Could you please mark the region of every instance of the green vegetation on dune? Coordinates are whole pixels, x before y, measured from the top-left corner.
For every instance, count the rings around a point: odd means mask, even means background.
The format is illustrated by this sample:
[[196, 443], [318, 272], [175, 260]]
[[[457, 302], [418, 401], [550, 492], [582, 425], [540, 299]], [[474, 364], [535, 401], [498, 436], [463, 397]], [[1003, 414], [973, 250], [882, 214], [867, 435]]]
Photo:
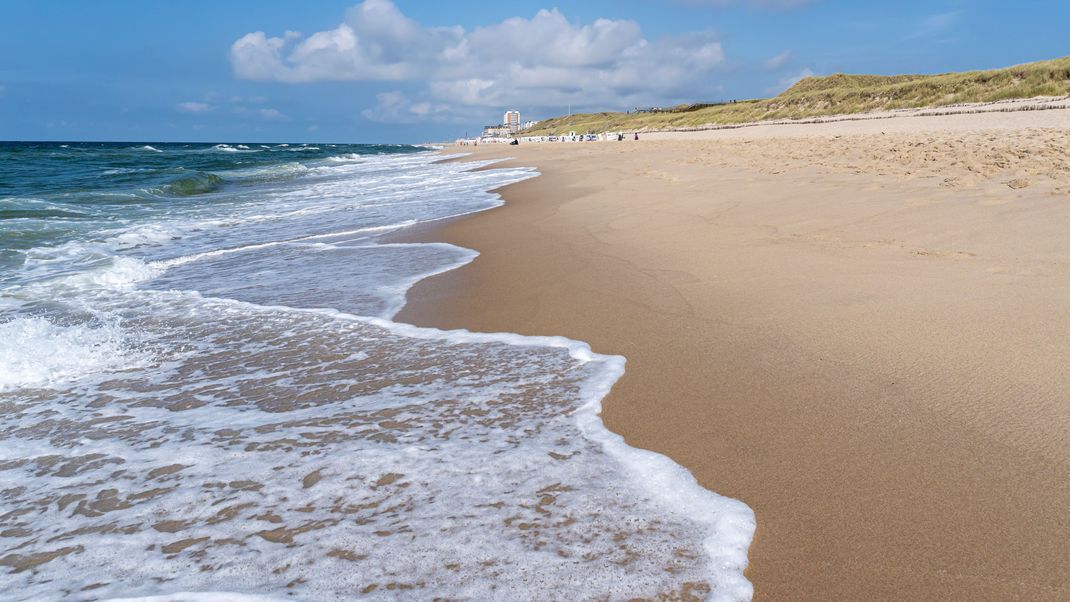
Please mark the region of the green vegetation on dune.
[[825, 77], [806, 77], [778, 96], [768, 99], [742, 101], [724, 104], [699, 104], [676, 107], [655, 113], [592, 113], [553, 118], [539, 123], [523, 135], [550, 135], [570, 132], [591, 133], [626, 130], [633, 131], [694, 128], [781, 119], [799, 119], [887, 110], [946, 106], [964, 103], [980, 103], [1047, 96], [1062, 96], [1070, 94], [1070, 56], [1058, 59], [1026, 64], [996, 70], [928, 75], [908, 75], [886, 76], [836, 74]]

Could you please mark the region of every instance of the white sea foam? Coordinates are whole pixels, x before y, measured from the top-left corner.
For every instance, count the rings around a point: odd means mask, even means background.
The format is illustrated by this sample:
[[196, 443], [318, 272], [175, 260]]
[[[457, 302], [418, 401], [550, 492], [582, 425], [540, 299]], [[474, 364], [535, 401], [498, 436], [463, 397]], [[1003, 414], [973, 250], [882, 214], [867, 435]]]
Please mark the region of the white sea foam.
[[105, 241], [112, 250], [123, 250], [135, 248], [141, 245], [159, 243], [180, 238], [180, 233], [177, 228], [156, 224], [145, 224], [122, 230]]
[[284, 177], [295, 177], [309, 172], [309, 168], [301, 163], [297, 162], [286, 163], [248, 169], [230, 171], [227, 175], [230, 177], [245, 178], [268, 179]]
[[20, 317], [0, 323], [0, 392], [27, 387], [55, 387], [86, 375], [121, 369], [128, 369], [144, 365], [146, 355], [132, 349], [117, 321], [113, 320], [100, 324], [59, 325], [39, 317]]
[[117, 256], [112, 258], [110, 265], [102, 269], [88, 271], [64, 278], [60, 281], [61, 285], [88, 288], [128, 289], [139, 283], [153, 279], [161, 273], [160, 269], [139, 259], [128, 257]]
[[232, 146], [228, 144], [217, 144], [212, 147], [209, 150], [232, 153], [253, 152], [260, 152], [256, 149], [251, 149], [245, 145]]
[[151, 596], [143, 596], [128, 598], [111, 598], [106, 602], [270, 602], [284, 600], [289, 598], [262, 596], [264, 595], [250, 595], [233, 592], [177, 592], [171, 594]]
[[101, 172], [102, 175], [119, 175], [135, 173], [144, 172], [149, 170], [145, 168], [113, 168]]
[[[714, 599], [745, 600], [751, 590], [742, 576], [752, 519], [746, 506], [701, 490], [687, 474], [662, 457], [629, 449], [609, 434], [592, 429], [599, 399], [623, 370], [624, 358], [596, 355], [584, 344], [564, 339], [438, 331], [325, 311], [260, 306], [164, 292], [151, 294], [151, 315], [128, 306], [128, 318], [161, 349], [171, 349], [148, 379], [115, 379], [52, 393], [48, 402], [28, 394], [18, 399], [19, 413], [4, 417], [0, 434], [50, 461], [31, 459], [0, 477], [22, 484], [9, 503], [24, 511], [12, 526], [67, 552], [39, 569], [0, 577], [18, 599], [55, 595], [55, 574], [69, 593], [94, 583], [93, 596], [148, 595], [195, 588], [273, 594], [289, 589], [304, 598], [338, 598], [356, 592], [484, 599], [527, 599], [546, 595], [627, 597], [683, 591], [685, 582]], [[81, 440], [57, 444], [77, 424]], [[44, 419], [56, 406], [63, 416]]]
[[136, 150], [142, 150], [159, 153], [164, 151], [162, 151], [150, 145], [142, 145], [144, 146], [137, 147]]
[[28, 278], [26, 283], [11, 287], [7, 295], [35, 295], [47, 297], [55, 295], [81, 291], [86, 292], [102, 288], [115, 289], [125, 289], [158, 276], [164, 266], [158, 266], [134, 257], [114, 255], [107, 252], [109, 246], [107, 241], [101, 243], [69, 243], [52, 248], [32, 250], [25, 255], [24, 272], [36, 278]]
[[329, 157], [328, 156], [327, 161], [342, 163], [346, 163], [359, 162], [364, 160], [366, 156], [355, 153], [348, 153], [348, 154]]

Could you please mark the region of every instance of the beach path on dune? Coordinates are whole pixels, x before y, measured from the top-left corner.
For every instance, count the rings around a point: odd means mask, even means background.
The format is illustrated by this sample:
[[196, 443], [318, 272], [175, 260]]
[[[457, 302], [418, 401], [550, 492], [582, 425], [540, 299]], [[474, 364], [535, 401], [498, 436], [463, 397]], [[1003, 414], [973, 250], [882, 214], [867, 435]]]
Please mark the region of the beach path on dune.
[[595, 351], [627, 356], [628, 370], [603, 405], [606, 424], [633, 445], [668, 454], [715, 492], [742, 500], [755, 510], [758, 527], [747, 570], [758, 599], [1070, 599], [1070, 460], [1070, 279], [1070, 110], [1033, 113], [952, 116], [703, 133], [626, 142], [478, 147], [477, 158], [510, 157], [513, 165], [535, 166], [543, 176], [504, 188], [505, 207], [418, 232], [418, 238], [454, 243], [482, 253], [472, 264], [415, 286], [400, 320], [439, 327], [565, 336], [590, 342]]

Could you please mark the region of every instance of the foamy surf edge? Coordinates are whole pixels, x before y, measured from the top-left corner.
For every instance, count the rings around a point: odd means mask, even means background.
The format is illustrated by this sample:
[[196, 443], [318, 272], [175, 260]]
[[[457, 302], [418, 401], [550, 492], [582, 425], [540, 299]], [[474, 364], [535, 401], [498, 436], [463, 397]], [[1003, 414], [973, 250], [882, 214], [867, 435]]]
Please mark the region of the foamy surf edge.
[[691, 518], [709, 530], [703, 544], [708, 558], [714, 590], [709, 599], [726, 602], [752, 599], [754, 587], [744, 575], [748, 562], [748, 552], [756, 527], [756, 521], [752, 509], [741, 501], [723, 496], [701, 486], [691, 472], [665, 455], [628, 445], [622, 436], [609, 430], [601, 419], [602, 401], [625, 372], [626, 357], [618, 355], [596, 354], [587, 343], [562, 337], [529, 336], [510, 333], [475, 333], [464, 329], [448, 330], [431, 329], [374, 318], [358, 318], [412, 338], [444, 338], [458, 342], [496, 342], [519, 346], [539, 346], [564, 348], [577, 361], [603, 363], [605, 368], [600, 377], [589, 382], [581, 395], [587, 400], [573, 415], [578, 428], [588, 439], [600, 445], [606, 454], [620, 462], [653, 498]]
[[[626, 358], [619, 355], [607, 355], [594, 352], [588, 343], [559, 336], [532, 336], [506, 332], [483, 333], [460, 329], [445, 330], [402, 323], [379, 317], [360, 316], [332, 309], [299, 308], [256, 304], [238, 300], [213, 298], [213, 300], [261, 312], [277, 311], [321, 315], [337, 320], [350, 320], [371, 324], [410, 339], [441, 340], [451, 344], [480, 343], [496, 343], [519, 347], [563, 348], [577, 362], [603, 364], [601, 374], [587, 382], [580, 394], [585, 401], [573, 414], [574, 423], [587, 439], [599, 445], [606, 454], [621, 464], [646, 493], [667, 509], [683, 514], [705, 529], [703, 543], [708, 562], [711, 590], [709, 599], [724, 602], [750, 600], [753, 596], [753, 586], [744, 574], [748, 561], [748, 552], [756, 526], [754, 512], [742, 501], [720, 495], [701, 486], [689, 471], [665, 455], [628, 445], [622, 436], [609, 430], [601, 419], [602, 401], [625, 371]], [[224, 600], [229, 598], [200, 598], [198, 593], [183, 593], [181, 598], [160, 597], [135, 599], [170, 601], [187, 600], [198, 602]], [[252, 596], [234, 600], [269, 600], [273, 598]], [[210, 597], [227, 594], [205, 593]]]
[[[500, 342], [517, 345], [537, 345], [566, 348], [573, 358], [584, 362], [601, 361], [607, 366], [601, 377], [588, 383], [582, 394], [587, 401], [574, 414], [577, 426], [588, 439], [599, 444], [606, 453], [626, 467], [654, 498], [692, 518], [710, 530], [703, 543], [710, 563], [712, 581], [716, 584], [710, 599], [721, 601], [750, 600], [753, 596], [753, 585], [744, 575], [748, 562], [748, 553], [756, 528], [754, 511], [742, 501], [720, 495], [701, 486], [691, 472], [665, 455], [628, 445], [622, 436], [609, 430], [601, 418], [602, 402], [625, 371], [626, 357], [596, 354], [587, 343], [560, 337], [534, 337], [509, 333], [479, 334], [464, 330], [443, 331], [390, 322], [407, 336], [420, 337], [424, 331], [471, 340]], [[479, 251], [473, 251], [473, 256], [457, 265], [416, 279], [409, 288], [425, 278], [453, 270], [474, 260]], [[461, 159], [470, 153], [447, 154], [446, 159]], [[378, 322], [386, 328], [386, 322]]]

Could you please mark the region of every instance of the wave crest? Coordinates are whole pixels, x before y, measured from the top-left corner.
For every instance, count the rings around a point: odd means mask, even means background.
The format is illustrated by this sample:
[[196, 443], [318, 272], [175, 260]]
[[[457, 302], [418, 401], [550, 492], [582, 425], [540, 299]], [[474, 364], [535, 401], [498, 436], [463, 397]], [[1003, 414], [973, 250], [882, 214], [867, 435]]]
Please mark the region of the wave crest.
[[146, 357], [131, 346], [124, 338], [117, 319], [108, 320], [100, 324], [59, 325], [40, 317], [23, 317], [0, 323], [0, 391], [26, 387], [49, 388], [80, 377], [99, 372], [137, 367], [143, 364]]
[[174, 179], [152, 191], [167, 196], [191, 196], [208, 193], [218, 190], [224, 182], [223, 178], [215, 174], [204, 172], [193, 172]]

